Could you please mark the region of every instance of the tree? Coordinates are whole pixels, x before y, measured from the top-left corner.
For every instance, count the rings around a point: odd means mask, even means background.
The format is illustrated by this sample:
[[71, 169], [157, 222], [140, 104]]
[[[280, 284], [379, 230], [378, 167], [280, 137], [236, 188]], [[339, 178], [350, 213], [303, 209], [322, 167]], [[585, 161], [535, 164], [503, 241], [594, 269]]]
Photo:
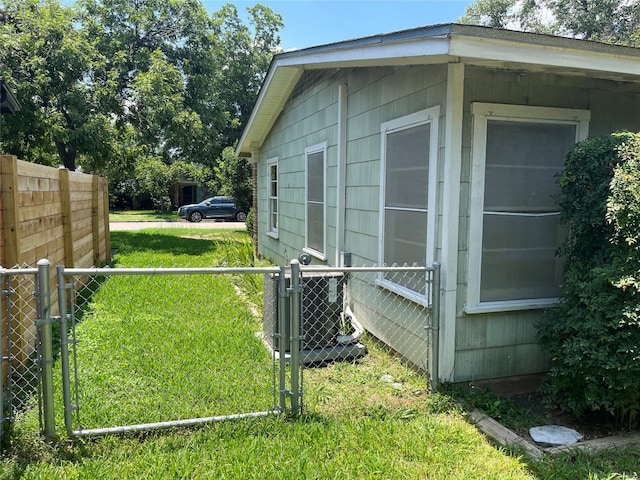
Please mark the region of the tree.
[[507, 28], [508, 24], [513, 20], [513, 15], [512, 11], [516, 3], [516, 0], [478, 0], [474, 3], [469, 5], [466, 9], [465, 14], [460, 20], [462, 23], [475, 24], [496, 28]]
[[228, 119], [221, 143], [224, 147], [234, 145], [239, 137], [242, 127], [251, 111], [272, 57], [277, 50], [280, 40], [277, 32], [283, 25], [281, 16], [273, 12], [268, 8], [258, 4], [247, 9], [250, 17], [249, 23], [252, 28], [243, 24], [238, 15], [237, 7], [228, 3], [213, 15], [215, 37], [217, 38], [216, 51], [216, 64], [220, 66], [214, 82], [216, 92]]
[[[249, 8], [250, 19], [247, 26], [241, 21], [235, 6], [227, 5], [210, 17], [200, 0], [81, 0], [74, 6], [61, 6], [58, 0], [4, 0], [0, 26], [5, 48], [0, 51], [0, 73], [15, 90], [23, 107], [17, 115], [3, 118], [4, 148], [23, 159], [53, 165], [62, 164], [73, 170], [80, 164], [84, 171], [107, 175], [112, 179], [112, 190], [125, 191], [138, 184], [135, 172], [136, 164], [159, 160], [168, 165], [181, 161], [213, 168], [222, 158], [223, 149], [235, 143], [252, 108], [272, 55], [277, 51], [282, 18], [261, 4]], [[113, 188], [121, 182], [126, 188]]]
[[556, 19], [555, 30], [562, 35], [607, 42], [625, 44], [630, 42], [630, 36], [640, 28], [640, 6], [637, 1], [619, 0], [543, 0], [543, 5], [549, 8]]
[[222, 194], [235, 199], [239, 208], [246, 212], [249, 211], [252, 205], [252, 170], [250, 162], [246, 159], [237, 157], [232, 147], [227, 147], [222, 153], [221, 157], [215, 168], [216, 179], [214, 184], [210, 186]]
[[503, 28], [507, 25], [511, 28], [540, 33], [545, 33], [619, 44], [640, 45], [640, 2], [635, 0], [479, 0], [467, 7], [466, 15], [461, 18], [460, 22]]
[[95, 106], [93, 95], [92, 73], [101, 60], [101, 56], [81, 30], [74, 28], [77, 19], [72, 8], [60, 6], [56, 0], [45, 4], [35, 0], [5, 0], [0, 27], [3, 39], [3, 47], [0, 51], [1, 74], [17, 92], [22, 108], [19, 113], [3, 121], [3, 141], [7, 149], [23, 159], [51, 165], [62, 164], [73, 171], [79, 154], [97, 157], [108, 155], [111, 124], [108, 115]]
[[[205, 125], [220, 130], [226, 121], [210, 101], [214, 93], [203, 78], [213, 78], [216, 70], [213, 60], [213, 47], [212, 24], [204, 7], [198, 0], [177, 0], [169, 2], [162, 0], [81, 0], [82, 19], [89, 36], [109, 59], [100, 73], [103, 84], [110, 85], [111, 92], [104, 91], [101, 103], [116, 116], [119, 125], [132, 124], [139, 132], [139, 141], [168, 163], [180, 159], [195, 160], [216, 135], [203, 131]], [[199, 115], [206, 113], [201, 109], [197, 111], [193, 108], [194, 99], [208, 106], [218, 122], [203, 122]]]
[[137, 162], [135, 174], [138, 185], [137, 194], [148, 194], [155, 208], [160, 211], [167, 211], [171, 209], [172, 203], [169, 193], [172, 187], [179, 181], [189, 180], [199, 182], [204, 182], [210, 176], [210, 172], [205, 167], [181, 161], [168, 165], [162, 161], [159, 157], [151, 157]]

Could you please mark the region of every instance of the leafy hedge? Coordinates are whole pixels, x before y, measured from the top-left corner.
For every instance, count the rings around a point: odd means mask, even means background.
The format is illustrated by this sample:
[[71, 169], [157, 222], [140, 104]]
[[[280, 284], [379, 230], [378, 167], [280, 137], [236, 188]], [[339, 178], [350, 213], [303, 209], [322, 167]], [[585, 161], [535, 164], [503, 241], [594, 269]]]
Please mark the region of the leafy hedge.
[[620, 425], [632, 426], [638, 423], [640, 408], [640, 134], [623, 132], [607, 136], [593, 138], [579, 144], [568, 154], [566, 168], [558, 180], [561, 189], [560, 204], [563, 220], [569, 227], [569, 236], [562, 252], [566, 257], [564, 294], [559, 306], [548, 311], [539, 326], [539, 339], [543, 350], [550, 354], [552, 363], [551, 377], [545, 391], [553, 403], [578, 415], [590, 412], [604, 412], [613, 416]]

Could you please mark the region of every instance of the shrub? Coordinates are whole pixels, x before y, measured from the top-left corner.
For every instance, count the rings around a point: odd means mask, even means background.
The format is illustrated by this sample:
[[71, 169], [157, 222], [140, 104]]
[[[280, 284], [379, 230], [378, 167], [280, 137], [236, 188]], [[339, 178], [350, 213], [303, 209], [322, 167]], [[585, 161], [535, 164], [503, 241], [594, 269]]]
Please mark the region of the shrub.
[[254, 213], [254, 209], [250, 208], [245, 221], [245, 226], [250, 237], [255, 243], [256, 239], [254, 239], [254, 220], [255, 222]]
[[619, 133], [609, 136], [593, 138], [579, 144], [569, 153], [565, 170], [559, 178], [562, 219], [569, 227], [569, 235], [562, 253], [566, 255], [564, 292], [559, 306], [548, 311], [538, 326], [540, 343], [544, 351], [550, 354], [552, 365], [550, 380], [546, 387], [549, 401], [580, 416], [588, 412], [605, 412], [614, 416], [618, 423], [630, 426], [637, 422], [640, 409], [640, 163], [640, 134]]

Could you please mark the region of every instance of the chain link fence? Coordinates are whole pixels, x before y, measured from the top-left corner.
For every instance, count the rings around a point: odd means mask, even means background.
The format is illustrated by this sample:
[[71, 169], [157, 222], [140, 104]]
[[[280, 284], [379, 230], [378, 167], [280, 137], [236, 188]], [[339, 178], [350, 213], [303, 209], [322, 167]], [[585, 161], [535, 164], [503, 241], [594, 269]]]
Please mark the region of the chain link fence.
[[27, 268], [1, 270], [3, 325], [4, 421], [12, 420], [18, 410], [38, 405], [44, 436], [56, 436], [55, 423], [63, 423], [70, 437], [184, 426], [231, 419], [262, 416], [288, 411], [299, 413], [303, 407], [305, 368], [339, 362], [357, 363], [367, 355], [371, 342], [378, 342], [408, 365], [426, 374], [425, 386], [437, 387], [438, 312], [439, 267], [361, 267], [339, 268], [300, 266], [296, 260], [286, 267], [258, 268], [115, 268], [68, 269], [58, 266], [53, 284], [47, 261], [40, 261], [37, 269]]
[[[374, 342], [388, 353], [398, 357], [408, 368], [422, 372], [426, 379], [424, 388], [437, 389], [439, 320], [434, 313], [438, 311], [438, 297], [433, 293], [439, 291], [439, 268], [411, 267], [361, 267], [339, 268], [299, 266], [295, 262], [279, 276], [264, 276], [264, 331], [273, 349], [294, 363], [299, 363], [301, 367], [321, 367], [334, 362], [358, 363], [367, 354], [369, 345]], [[292, 386], [293, 393], [299, 390], [300, 402], [305, 394], [304, 368], [299, 368], [299, 377]], [[283, 302], [283, 293], [278, 288], [286, 290], [290, 297]], [[285, 282], [278, 281], [284, 275]], [[323, 388], [315, 385], [308, 388]]]
[[37, 269], [26, 266], [0, 270], [0, 277], [2, 296], [2, 346], [3, 410], [2, 425], [13, 420], [17, 414], [33, 404], [37, 401], [38, 375], [36, 319], [36, 279]]

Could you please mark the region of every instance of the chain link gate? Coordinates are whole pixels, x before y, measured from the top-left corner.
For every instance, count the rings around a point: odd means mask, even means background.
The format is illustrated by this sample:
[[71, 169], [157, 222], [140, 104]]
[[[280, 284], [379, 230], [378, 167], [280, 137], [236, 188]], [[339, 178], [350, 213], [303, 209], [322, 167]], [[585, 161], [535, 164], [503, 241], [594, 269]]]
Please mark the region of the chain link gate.
[[[220, 352], [211, 351], [205, 371], [189, 371], [189, 361], [184, 357], [196, 353], [188, 351], [189, 344], [175, 337], [183, 334], [187, 337], [197, 328], [196, 335], [217, 335], [210, 326], [222, 322], [213, 315], [207, 319], [168, 318], [163, 306], [167, 302], [187, 302], [195, 299], [175, 298], [165, 294], [137, 308], [129, 319], [113, 318], [108, 307], [91, 300], [98, 289], [109, 288], [121, 289], [124, 296], [133, 289], [155, 291], [154, 279], [174, 277], [176, 285], [186, 278], [196, 276], [199, 283], [207, 288], [233, 275], [279, 275], [279, 268], [146, 268], [67, 269], [59, 266], [57, 271], [61, 318], [61, 351], [62, 383], [65, 427], [69, 436], [83, 436], [188, 426], [225, 420], [258, 417], [281, 413], [287, 408], [286, 399], [292, 396], [291, 408], [296, 410], [299, 403], [284, 382], [297, 377], [297, 373], [288, 374], [288, 362], [279, 360], [275, 352], [269, 352], [255, 330], [239, 339], [231, 338], [235, 332], [227, 331], [217, 338], [211, 338], [212, 346], [226, 342], [244, 342], [243, 349], [259, 353], [268, 364], [257, 366], [243, 358], [225, 359], [216, 365]], [[135, 355], [153, 355], [153, 352], [120, 352], [113, 356], [101, 346], [87, 344], [95, 340], [84, 341], [83, 323], [88, 319], [93, 322], [133, 322], [135, 316], [153, 318], [146, 324], [150, 331], [140, 332], [139, 342], [145, 345], [145, 337], [152, 336], [154, 342], [174, 342], [176, 346], [175, 359], [171, 362], [163, 361], [164, 368], [172, 371], [138, 372]], [[192, 382], [192, 391], [182, 391], [177, 395], [190, 395], [194, 404], [193, 411], [172, 413], [177, 417], [169, 419], [158, 418], [155, 414], [171, 403], [173, 392], [164, 390], [163, 375], [183, 375], [185, 382]], [[132, 408], [132, 416], [115, 416], [106, 403], [118, 403], [118, 410], [125, 410], [137, 387], [158, 391], [158, 401], [139, 418], [140, 408]], [[105, 369], [113, 378], [102, 378], [94, 372], [88, 372], [84, 365], [87, 355], [106, 353]], [[235, 391], [219, 396], [215, 393], [216, 388], [215, 375], [238, 376], [238, 383]], [[226, 410], [225, 399], [226, 394], [245, 396], [242, 403], [247, 405], [247, 411], [240, 413]], [[109, 363], [127, 365], [128, 371], [109, 372]], [[118, 338], [109, 338], [110, 349], [118, 349]], [[106, 383], [96, 398], [94, 385], [99, 382]], [[89, 414], [82, 414], [83, 403], [91, 406]], [[234, 322], [248, 320], [240, 315]], [[256, 386], [266, 386], [266, 390], [257, 391]], [[222, 411], [212, 415], [216, 407]], [[122, 356], [132, 356], [124, 361]], [[174, 363], [179, 366], [166, 368]]]

